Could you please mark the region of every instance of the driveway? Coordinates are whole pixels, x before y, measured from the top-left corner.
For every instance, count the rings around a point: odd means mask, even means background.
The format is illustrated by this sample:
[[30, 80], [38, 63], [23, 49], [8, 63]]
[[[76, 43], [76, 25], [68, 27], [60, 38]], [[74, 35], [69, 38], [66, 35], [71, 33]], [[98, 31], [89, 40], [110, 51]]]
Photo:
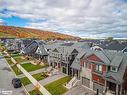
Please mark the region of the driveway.
[[[16, 77], [14, 73], [12, 72], [11, 71], [11, 70], [8, 65], [6, 60], [1, 56], [0, 57], [0, 95], [25, 95], [23, 88], [19, 88], [15, 89], [11, 83], [12, 79], [15, 77]], [[9, 94], [6, 94], [7, 93]]]
[[75, 87], [71, 88], [73, 89], [67, 90], [69, 91], [64, 94], [65, 95], [95, 95], [95, 93], [87, 88], [82, 86], [77, 86]]

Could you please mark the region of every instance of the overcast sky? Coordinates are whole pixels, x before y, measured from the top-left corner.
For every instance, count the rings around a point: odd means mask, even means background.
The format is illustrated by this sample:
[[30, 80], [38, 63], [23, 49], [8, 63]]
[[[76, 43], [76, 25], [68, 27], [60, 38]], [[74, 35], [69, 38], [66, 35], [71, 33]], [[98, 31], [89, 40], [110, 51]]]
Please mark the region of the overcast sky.
[[54, 31], [58, 32], [72, 35], [81, 37], [100, 38], [107, 37], [111, 36], [117, 38], [127, 38], [127, 0], [0, 0], [0, 25], [5, 24], [13, 26], [29, 27], [38, 29]]

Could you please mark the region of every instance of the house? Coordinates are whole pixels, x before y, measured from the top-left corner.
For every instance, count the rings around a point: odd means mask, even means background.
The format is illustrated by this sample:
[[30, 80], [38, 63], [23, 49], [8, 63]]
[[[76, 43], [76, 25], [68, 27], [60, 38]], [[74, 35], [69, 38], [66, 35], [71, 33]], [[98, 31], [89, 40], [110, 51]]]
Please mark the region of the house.
[[[64, 73], [70, 75], [74, 75], [76, 72], [78, 77], [79, 74], [79, 71], [77, 69], [71, 68], [73, 67], [72, 62], [73, 64], [74, 59], [76, 61], [75, 59], [77, 55], [81, 53], [80, 51], [81, 49], [90, 48], [88, 44], [81, 42], [76, 42], [78, 43], [72, 42], [68, 42], [70, 43], [57, 43], [49, 45], [45, 48], [47, 48], [47, 51], [49, 51], [49, 61], [48, 61], [50, 66], [54, 66], [52, 67], [57, 68], [60, 70]], [[72, 67], [71, 66], [72, 64]]]
[[11, 38], [13, 39], [6, 39], [5, 45], [7, 49], [7, 51], [20, 51], [20, 47], [21, 41], [20, 39], [15, 39]]
[[22, 54], [25, 55], [29, 56], [42, 62], [47, 63], [48, 58], [48, 54], [47, 51], [44, 46], [45, 43], [43, 41], [35, 40], [33, 41], [29, 44], [22, 50]]
[[81, 57], [80, 64], [81, 68], [80, 79], [83, 85], [93, 90], [97, 91], [97, 89], [98, 89], [100, 93], [107, 93], [107, 95], [109, 95], [109, 92], [112, 95], [123, 95], [123, 93], [127, 91], [126, 88], [125, 84], [126, 82], [126, 77], [124, 77], [127, 73], [125, 72], [127, 67], [127, 54], [122, 52], [118, 52], [100, 51], [87, 50], [86, 54], [85, 54]]

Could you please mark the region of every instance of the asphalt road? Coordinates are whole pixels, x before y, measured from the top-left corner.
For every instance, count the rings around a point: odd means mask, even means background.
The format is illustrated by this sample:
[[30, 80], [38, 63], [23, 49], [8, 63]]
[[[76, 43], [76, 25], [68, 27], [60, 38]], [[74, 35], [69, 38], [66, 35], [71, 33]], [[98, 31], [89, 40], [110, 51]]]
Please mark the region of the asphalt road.
[[25, 95], [23, 88], [14, 88], [12, 84], [11, 83], [12, 79], [15, 77], [16, 77], [14, 73], [12, 72], [11, 71], [11, 70], [8, 65], [6, 60], [1, 56], [0, 57], [0, 95]]

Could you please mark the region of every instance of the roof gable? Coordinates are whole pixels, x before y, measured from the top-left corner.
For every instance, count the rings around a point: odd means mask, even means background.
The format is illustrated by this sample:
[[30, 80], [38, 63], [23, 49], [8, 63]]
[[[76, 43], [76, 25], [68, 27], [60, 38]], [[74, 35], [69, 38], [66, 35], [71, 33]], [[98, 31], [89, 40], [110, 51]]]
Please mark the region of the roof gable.
[[119, 66], [123, 59], [123, 56], [115, 56], [112, 61], [110, 65], [113, 66], [119, 67]]
[[55, 52], [59, 52], [56, 48], [52, 51]]
[[73, 53], [77, 53], [79, 52], [75, 49], [71, 52]]
[[102, 60], [94, 54], [91, 55], [86, 58], [89, 60], [100, 62], [102, 62]]

